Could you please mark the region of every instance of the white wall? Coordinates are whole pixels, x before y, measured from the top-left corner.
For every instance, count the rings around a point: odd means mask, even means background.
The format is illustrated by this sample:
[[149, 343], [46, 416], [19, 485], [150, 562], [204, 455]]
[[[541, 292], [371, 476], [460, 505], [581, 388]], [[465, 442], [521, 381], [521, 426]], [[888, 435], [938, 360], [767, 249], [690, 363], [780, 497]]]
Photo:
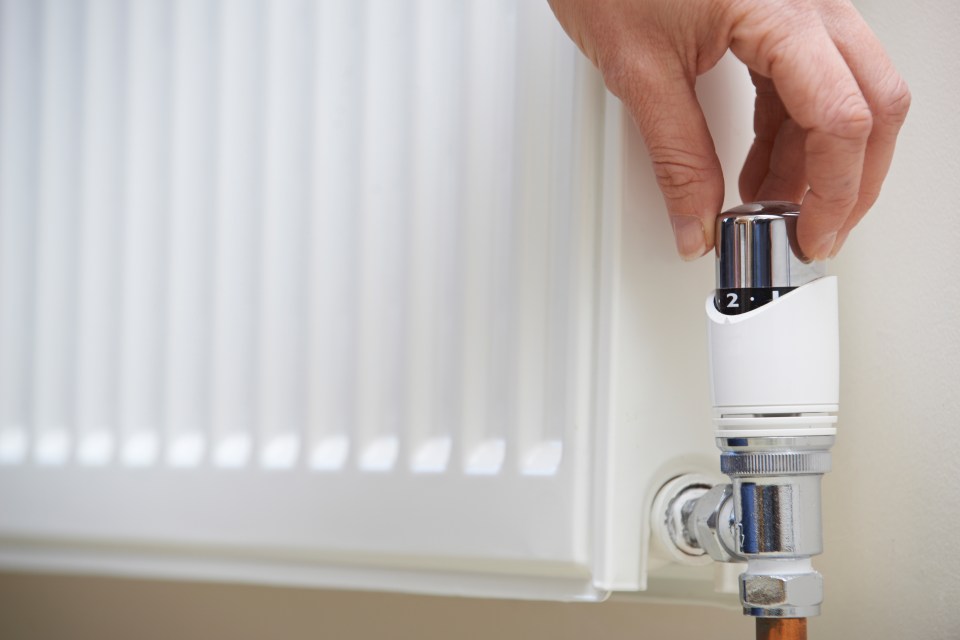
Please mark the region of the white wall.
[[[871, 0], [860, 7], [911, 86], [915, 101], [881, 200], [854, 235], [832, 269], [841, 277], [843, 372], [841, 431], [835, 451], [835, 470], [825, 479], [825, 555], [816, 562], [827, 582], [823, 616], [811, 622], [811, 638], [917, 638], [944, 640], [960, 637], [960, 550], [955, 535], [960, 529], [960, 223], [954, 192], [960, 184], [960, 46], [955, 35], [960, 23], [960, 5], [952, 1]], [[187, 586], [100, 579], [0, 576], [0, 637], [280, 637], [435, 638], [675, 638], [704, 636], [716, 639], [752, 637], [752, 625], [735, 613], [700, 608], [609, 603], [595, 606], [472, 601], [245, 587]], [[650, 223], [660, 234], [666, 222], [659, 218]], [[340, 628], [335, 634], [317, 632], [329, 624]], [[686, 267], [678, 261], [669, 267], [679, 272]]]

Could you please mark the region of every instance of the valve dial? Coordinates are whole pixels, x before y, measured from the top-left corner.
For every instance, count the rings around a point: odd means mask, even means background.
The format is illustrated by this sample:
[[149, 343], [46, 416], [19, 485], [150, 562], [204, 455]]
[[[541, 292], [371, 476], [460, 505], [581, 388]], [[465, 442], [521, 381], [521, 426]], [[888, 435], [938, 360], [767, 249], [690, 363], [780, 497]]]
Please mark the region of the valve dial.
[[740, 205], [719, 215], [716, 224], [716, 264], [717, 286], [715, 294], [715, 305], [720, 312], [729, 315], [736, 315], [756, 309], [805, 284], [825, 275], [825, 263], [812, 261], [804, 256], [797, 241], [796, 230], [799, 205], [775, 200]]

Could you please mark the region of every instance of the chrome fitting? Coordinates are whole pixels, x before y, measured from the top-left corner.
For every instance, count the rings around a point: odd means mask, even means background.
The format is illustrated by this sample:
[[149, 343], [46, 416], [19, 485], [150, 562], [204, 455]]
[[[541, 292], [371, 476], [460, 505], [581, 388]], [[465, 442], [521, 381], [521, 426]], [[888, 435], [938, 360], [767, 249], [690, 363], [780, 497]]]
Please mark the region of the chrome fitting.
[[688, 474], [673, 478], [664, 484], [655, 496], [652, 508], [652, 528], [653, 540], [662, 554], [679, 564], [696, 565], [708, 564], [711, 559], [697, 541], [694, 533], [690, 526], [692, 509], [698, 504], [700, 498], [710, 491], [716, 480], [710, 477], [696, 474]]
[[734, 507], [731, 484], [716, 485], [703, 494], [689, 510], [690, 516], [683, 526], [692, 533], [688, 536], [696, 540], [696, 545], [705, 551], [714, 560], [720, 562], [734, 562], [744, 560], [736, 554]]
[[823, 580], [819, 573], [811, 569], [809, 572], [794, 574], [759, 574], [743, 573], [739, 579], [741, 600], [745, 614], [757, 617], [807, 617], [819, 615], [823, 596]]
[[685, 475], [673, 479], [665, 484], [658, 493], [653, 504], [653, 534], [661, 549], [674, 560], [682, 564], [699, 565], [712, 561], [723, 562], [736, 562], [744, 560], [736, 555], [734, 508], [731, 484], [716, 484], [712, 486], [705, 476], [695, 475]]
[[738, 533], [737, 554], [749, 559], [778, 558], [807, 558], [822, 553], [821, 502], [821, 481], [823, 473], [830, 469], [830, 454], [828, 448], [833, 444], [834, 436], [797, 437], [717, 438], [722, 451], [721, 468], [731, 478], [736, 526]]
[[708, 486], [702, 476], [680, 476], [664, 485], [654, 502], [655, 537], [675, 560], [688, 564], [699, 564], [709, 558], [718, 562], [747, 562], [747, 569], [740, 577], [740, 599], [745, 614], [757, 617], [806, 617], [818, 615], [823, 598], [823, 577], [812, 568], [811, 557], [822, 553], [821, 512], [821, 478], [831, 467], [830, 450], [835, 436], [792, 436], [726, 437], [717, 438], [721, 453], [721, 470], [730, 477], [731, 483]]
[[721, 469], [731, 478], [733, 507], [736, 532], [736, 554], [748, 561], [748, 569], [740, 578], [740, 595], [745, 614], [760, 617], [805, 617], [818, 615], [823, 597], [823, 581], [810, 562], [811, 557], [822, 553], [821, 502], [821, 478], [831, 467], [830, 448], [835, 440], [833, 436], [799, 436], [717, 438], [721, 453]]

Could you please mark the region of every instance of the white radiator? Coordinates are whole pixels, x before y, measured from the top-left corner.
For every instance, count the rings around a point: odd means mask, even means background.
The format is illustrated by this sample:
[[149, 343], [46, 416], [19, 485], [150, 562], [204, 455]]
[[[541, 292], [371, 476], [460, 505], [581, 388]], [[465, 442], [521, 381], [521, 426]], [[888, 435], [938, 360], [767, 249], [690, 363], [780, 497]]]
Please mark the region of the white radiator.
[[[6, 567], [536, 598], [593, 599], [646, 586], [645, 501], [681, 460], [712, 459], [705, 382], [684, 396], [686, 408], [665, 408], [672, 384], [704, 378], [697, 342], [680, 354], [661, 353], [656, 332], [700, 331], [699, 308], [709, 265], [666, 286], [621, 275], [637, 258], [622, 249], [633, 223], [622, 219], [623, 171], [643, 162], [625, 160], [620, 110], [540, 0], [220, 1], [0, 0], [0, 565]], [[688, 315], [670, 318], [648, 312], [683, 288], [695, 292]], [[662, 230], [633, 246], [655, 257], [640, 272], [661, 269], [654, 244], [669, 246]]]

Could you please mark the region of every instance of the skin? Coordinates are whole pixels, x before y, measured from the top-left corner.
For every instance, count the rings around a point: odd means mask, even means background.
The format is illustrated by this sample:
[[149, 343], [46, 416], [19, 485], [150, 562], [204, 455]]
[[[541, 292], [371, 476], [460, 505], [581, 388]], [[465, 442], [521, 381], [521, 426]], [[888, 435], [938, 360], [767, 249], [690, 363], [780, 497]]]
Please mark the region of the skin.
[[608, 88], [627, 106], [646, 143], [672, 223], [680, 255], [691, 261], [713, 248], [714, 220], [722, 205], [724, 189], [721, 166], [694, 90], [696, 78], [713, 67], [728, 49], [748, 67], [756, 89], [754, 122], [755, 138], [739, 178], [740, 195], [744, 202], [773, 199], [802, 202], [797, 234], [805, 255], [821, 260], [836, 255], [851, 230], [875, 202], [892, 160], [896, 139], [910, 106], [910, 92], [863, 18], [847, 0], [550, 0], [551, 7], [566, 32], [599, 70]]

